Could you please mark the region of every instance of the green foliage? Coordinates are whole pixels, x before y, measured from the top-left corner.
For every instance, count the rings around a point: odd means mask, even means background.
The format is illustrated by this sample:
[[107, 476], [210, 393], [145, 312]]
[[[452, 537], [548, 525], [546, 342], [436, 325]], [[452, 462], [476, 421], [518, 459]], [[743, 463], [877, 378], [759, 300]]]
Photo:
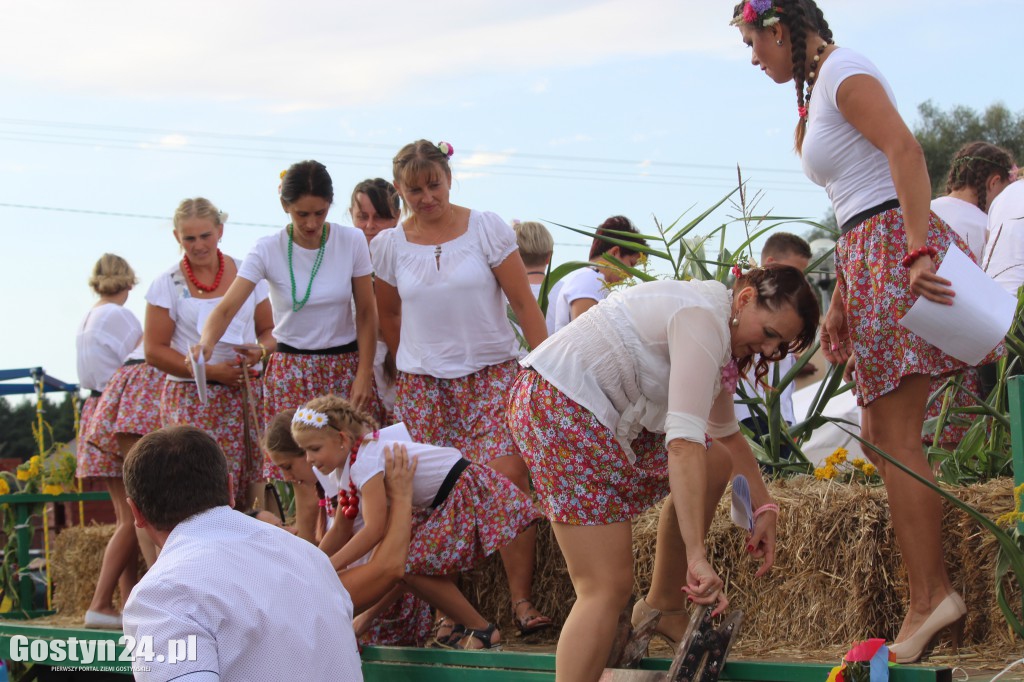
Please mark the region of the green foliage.
[[981, 115], [969, 107], [958, 105], [946, 111], [942, 111], [929, 100], [919, 105], [918, 110], [922, 122], [913, 130], [924, 152], [928, 171], [935, 196], [945, 194], [946, 179], [952, 157], [959, 148], [968, 142], [981, 141], [1001, 147], [1010, 152], [1019, 163], [1024, 157], [1024, 111], [1015, 113], [1000, 103], [991, 104]]
[[[32, 430], [33, 425], [37, 423], [36, 402], [34, 398], [18, 402], [12, 405], [6, 398], [0, 397], [0, 457], [5, 457], [25, 459], [40, 452]], [[48, 431], [45, 447], [49, 448], [55, 443], [66, 443], [75, 438], [73, 402], [73, 396], [65, 393], [60, 403], [56, 403], [45, 395], [43, 399], [43, 420], [52, 427], [52, 438]]]

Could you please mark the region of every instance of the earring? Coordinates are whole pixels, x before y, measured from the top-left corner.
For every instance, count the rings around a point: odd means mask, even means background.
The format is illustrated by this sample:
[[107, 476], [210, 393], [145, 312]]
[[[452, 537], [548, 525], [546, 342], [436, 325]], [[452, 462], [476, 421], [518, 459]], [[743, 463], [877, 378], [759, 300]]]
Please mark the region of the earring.
[[739, 323], [738, 317], [733, 317], [731, 321], [731, 325], [734, 327], [738, 327]]
[[782, 39], [778, 39], [776, 42], [777, 46], [781, 47], [785, 44], [784, 43]]

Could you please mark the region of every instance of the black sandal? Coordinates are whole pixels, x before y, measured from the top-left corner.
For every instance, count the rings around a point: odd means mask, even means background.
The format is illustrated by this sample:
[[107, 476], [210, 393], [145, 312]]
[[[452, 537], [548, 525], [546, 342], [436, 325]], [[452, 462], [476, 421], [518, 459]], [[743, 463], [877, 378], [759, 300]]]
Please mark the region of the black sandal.
[[[492, 637], [498, 630], [496, 624], [491, 623], [484, 629], [465, 628], [465, 633], [462, 641], [457, 644], [455, 648], [472, 651], [474, 650], [487, 650], [498, 651], [502, 650], [502, 641], [492, 643]], [[480, 649], [471, 648], [468, 645], [470, 638], [474, 638], [481, 642], [482, 646]]]
[[[465, 627], [461, 624], [453, 624], [451, 620], [446, 617], [442, 617], [435, 622], [434, 633], [432, 638], [427, 645], [430, 648], [436, 648], [453, 649], [465, 636]], [[441, 635], [440, 631], [450, 625], [451, 629], [446, 635]]]
[[[526, 598], [515, 601], [512, 605], [513, 620], [519, 631], [521, 636], [527, 636], [546, 629], [553, 625], [552, 619], [542, 614], [534, 605], [531, 600]], [[530, 607], [525, 610], [525, 615], [519, 616], [517, 610], [522, 604], [526, 604]], [[537, 612], [536, 616], [529, 616], [530, 611]]]

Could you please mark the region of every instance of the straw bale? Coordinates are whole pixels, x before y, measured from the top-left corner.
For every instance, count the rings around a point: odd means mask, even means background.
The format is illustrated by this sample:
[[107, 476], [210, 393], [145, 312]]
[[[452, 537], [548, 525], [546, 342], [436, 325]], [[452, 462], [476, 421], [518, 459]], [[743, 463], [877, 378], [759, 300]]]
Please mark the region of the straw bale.
[[[51, 576], [54, 588], [53, 597], [54, 608], [62, 615], [80, 620], [91, 602], [102, 563], [104, 551], [114, 531], [114, 524], [91, 524], [84, 526], [74, 526], [59, 533], [54, 541], [51, 560]], [[115, 606], [121, 607], [119, 588], [115, 588], [114, 599]], [[140, 559], [139, 576], [144, 572], [145, 564]]]

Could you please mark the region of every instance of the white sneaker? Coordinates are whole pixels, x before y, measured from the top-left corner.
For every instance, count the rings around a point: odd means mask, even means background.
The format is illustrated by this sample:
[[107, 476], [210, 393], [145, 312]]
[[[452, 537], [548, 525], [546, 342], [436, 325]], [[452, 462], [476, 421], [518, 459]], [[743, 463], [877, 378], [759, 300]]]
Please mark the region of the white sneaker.
[[94, 629], [122, 630], [122, 619], [121, 615], [111, 615], [91, 610], [87, 610], [84, 618], [85, 628]]

